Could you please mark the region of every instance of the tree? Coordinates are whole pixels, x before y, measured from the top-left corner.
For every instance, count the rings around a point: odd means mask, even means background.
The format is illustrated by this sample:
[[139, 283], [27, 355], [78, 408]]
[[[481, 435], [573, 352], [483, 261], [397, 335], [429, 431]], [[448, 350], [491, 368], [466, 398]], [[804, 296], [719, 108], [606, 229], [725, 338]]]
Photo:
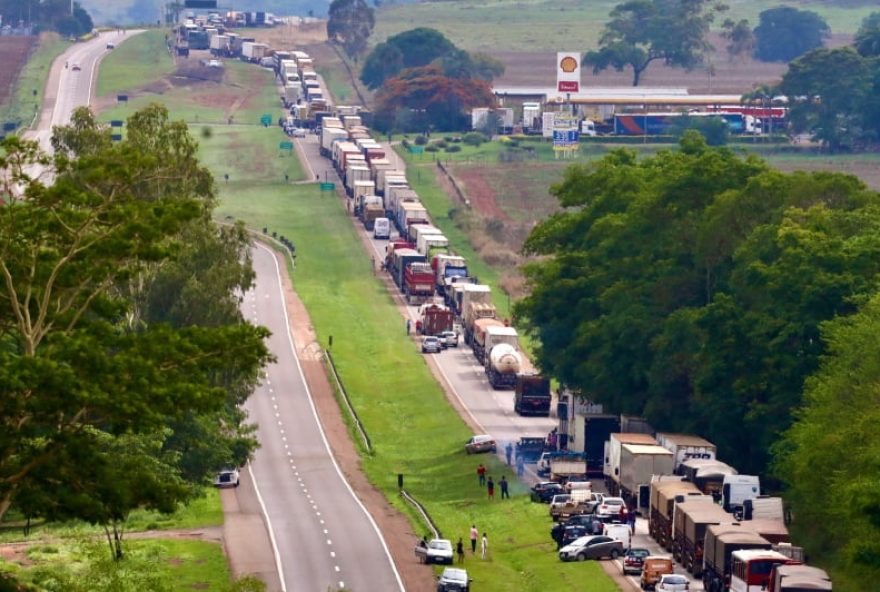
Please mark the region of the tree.
[[536, 361], [542, 371], [618, 413], [644, 414], [658, 430], [697, 432], [718, 444], [719, 454], [743, 472], [765, 471], [770, 446], [791, 421], [791, 410], [800, 403], [802, 381], [814, 371], [823, 352], [818, 326], [829, 319], [854, 313], [857, 302], [871, 294], [880, 275], [880, 263], [870, 254], [880, 246], [880, 198], [853, 177], [827, 173], [779, 174], [755, 157], [742, 159], [726, 148], [710, 148], [695, 131], [689, 129], [682, 137], [679, 151], [666, 151], [640, 161], [632, 150], [616, 150], [596, 164], [570, 166], [562, 183], [551, 188], [563, 209], [532, 229], [523, 250], [539, 259], [524, 268], [530, 294], [515, 306], [516, 320], [537, 340]]
[[652, 62], [659, 60], [670, 66], [691, 69], [703, 62], [705, 55], [713, 49], [706, 40], [710, 25], [718, 12], [723, 10], [724, 6], [711, 0], [628, 0], [614, 8], [599, 40], [599, 49], [587, 52], [584, 57], [584, 63], [592, 65], [594, 74], [611, 67], [620, 72], [627, 67], [633, 68], [633, 86], [638, 86], [642, 75]]
[[361, 80], [368, 88], [375, 90], [382, 86], [387, 79], [395, 77], [405, 69], [425, 66], [456, 51], [456, 47], [441, 33], [434, 29], [422, 27], [402, 32], [387, 39], [384, 43], [380, 44], [367, 56], [361, 76]]
[[726, 19], [722, 26], [722, 35], [728, 43], [726, 49], [730, 57], [741, 56], [746, 55], [751, 56], [754, 51], [756, 42], [754, 34], [746, 18], [736, 21], [730, 19]]
[[676, 119], [675, 124], [672, 130], [672, 135], [681, 138], [687, 130], [697, 130], [705, 139], [706, 143], [710, 146], [721, 146], [726, 144], [728, 140], [730, 128], [729, 124], [721, 117], [692, 116], [684, 115]]
[[833, 151], [854, 147], [861, 135], [861, 123], [865, 115], [863, 105], [871, 93], [873, 78], [870, 61], [862, 57], [851, 47], [815, 50], [794, 61], [780, 83], [780, 90], [792, 100], [790, 119], [795, 130], [809, 132]]
[[783, 6], [762, 11], [759, 16], [759, 23], [754, 32], [756, 43], [755, 57], [763, 61], [771, 61], [788, 62], [814, 49], [822, 47], [826, 38], [830, 35], [830, 29], [824, 19], [815, 12]]
[[490, 82], [496, 78], [502, 76], [505, 71], [505, 65], [499, 60], [486, 54], [480, 53], [474, 53], [470, 55], [472, 64], [472, 76]]
[[[162, 322], [147, 323], [134, 305], [131, 286], [150, 279], [184, 249], [183, 234], [195, 225], [210, 226], [214, 186], [211, 174], [196, 161], [197, 146], [182, 123], [169, 123], [166, 109], [152, 105], [129, 118], [127, 140], [115, 144], [109, 141], [109, 129], [100, 130], [88, 110], [75, 111], [72, 126], [57, 129], [52, 142], [58, 152], [52, 160], [40, 154], [37, 145], [12, 137], [3, 142], [1, 193], [8, 205], [0, 210], [0, 426], [0, 518], [23, 490], [34, 491], [41, 471], [50, 466], [60, 472], [82, 468], [66, 466], [65, 459], [98, 455], [105, 435], [151, 436], [190, 416], [217, 416], [228, 404], [230, 395], [220, 378], [231, 374], [252, 378], [270, 358], [263, 341], [268, 332], [243, 322], [174, 327]], [[29, 177], [30, 163], [39, 160], [53, 167], [55, 182], [50, 188]]]
[[[467, 121], [466, 112], [476, 106], [493, 105], [494, 96], [490, 87], [485, 81], [474, 79], [458, 79], [445, 76], [439, 65], [430, 65], [425, 67], [406, 69], [398, 76], [387, 81], [376, 97], [375, 123], [378, 130], [385, 132], [393, 129], [396, 121], [409, 121], [409, 125], [417, 129], [405, 129], [399, 131], [424, 131], [429, 125], [441, 132], [461, 129]], [[400, 113], [423, 113], [425, 117], [414, 120], [407, 116], [400, 120]]]
[[332, 0], [328, 12], [327, 34], [330, 41], [341, 44], [346, 52], [352, 59], [361, 55], [366, 51], [367, 41], [371, 34], [375, 24], [374, 17], [374, 10], [368, 6], [364, 0]]
[[880, 56], [880, 12], [874, 12], [864, 19], [854, 39], [854, 45], [859, 54], [865, 57], [875, 57]]
[[787, 484], [786, 497], [796, 518], [793, 528], [810, 553], [820, 555], [838, 568], [848, 581], [875, 581], [880, 575], [880, 476], [876, 461], [880, 452], [880, 441], [876, 428], [880, 418], [880, 407], [875, 386], [880, 378], [880, 297], [874, 295], [855, 315], [830, 321], [822, 326], [822, 338], [828, 345], [828, 352], [818, 372], [807, 381], [803, 408], [798, 411], [797, 420], [774, 449], [776, 472]]

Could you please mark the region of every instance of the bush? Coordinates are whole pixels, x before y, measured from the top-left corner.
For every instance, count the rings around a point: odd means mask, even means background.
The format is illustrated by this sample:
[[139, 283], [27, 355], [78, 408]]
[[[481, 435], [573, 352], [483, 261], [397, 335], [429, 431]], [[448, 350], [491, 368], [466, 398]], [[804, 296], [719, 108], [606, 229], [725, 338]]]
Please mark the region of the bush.
[[446, 146], [445, 151], [448, 153], [460, 152], [462, 150], [461, 146], [456, 145]]
[[408, 150], [410, 146], [410, 142], [405, 138], [401, 141], [402, 146], [406, 149]]
[[430, 152], [435, 153], [439, 151], [439, 149], [434, 145], [429, 145], [425, 147], [425, 152]]
[[470, 132], [465, 134], [463, 138], [464, 143], [470, 146], [478, 146], [487, 141], [486, 137], [483, 133], [479, 132]]
[[449, 136], [442, 138], [447, 142], [454, 142], [457, 140], [453, 137]]
[[414, 143], [419, 146], [425, 145], [428, 141], [426, 137], [422, 135], [420, 135], [415, 138]]
[[445, 149], [447, 146], [447, 142], [443, 140], [439, 140], [441, 141], [434, 142], [433, 145], [434, 145], [439, 149]]

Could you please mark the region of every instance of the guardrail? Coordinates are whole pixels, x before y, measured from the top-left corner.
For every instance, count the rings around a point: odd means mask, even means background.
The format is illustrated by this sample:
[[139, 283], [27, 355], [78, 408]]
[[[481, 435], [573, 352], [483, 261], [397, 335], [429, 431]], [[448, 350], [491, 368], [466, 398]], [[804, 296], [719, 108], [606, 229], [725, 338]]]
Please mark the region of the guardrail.
[[371, 455], [373, 451], [371, 441], [356, 412], [350, 401], [349, 397], [341, 381], [329, 350], [325, 350], [324, 355], [336, 383], [337, 388], [340, 393], [345, 404], [363, 440], [366, 449]]
[[400, 489], [400, 495], [418, 511], [424, 521], [432, 532], [432, 538], [442, 538], [442, 534], [439, 528], [427, 512], [423, 505], [404, 489]]

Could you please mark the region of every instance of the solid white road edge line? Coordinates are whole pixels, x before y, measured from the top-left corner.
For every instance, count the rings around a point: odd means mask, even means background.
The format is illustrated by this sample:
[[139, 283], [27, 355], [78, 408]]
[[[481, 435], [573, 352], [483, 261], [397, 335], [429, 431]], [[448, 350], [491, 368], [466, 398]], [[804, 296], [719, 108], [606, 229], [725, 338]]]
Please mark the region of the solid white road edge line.
[[274, 530], [266, 508], [249, 461], [247, 466], [252, 483], [265, 520], [269, 535], [279, 579], [282, 592], [286, 592], [286, 584], [280, 556], [274, 534]]
[[324, 446], [338, 475], [357, 504], [366, 516], [378, 537], [391, 567], [401, 592], [405, 591], [401, 578], [382, 534], [372, 516], [354, 492], [338, 465], [331, 449], [316, 409], [312, 395], [302, 370], [290, 329], [290, 322], [287, 309], [279, 263], [275, 251], [256, 241], [257, 246], [270, 254], [276, 269], [276, 274], [278, 281], [278, 289], [285, 321], [285, 333], [299, 373], [306, 391], [312, 413], [318, 426]]

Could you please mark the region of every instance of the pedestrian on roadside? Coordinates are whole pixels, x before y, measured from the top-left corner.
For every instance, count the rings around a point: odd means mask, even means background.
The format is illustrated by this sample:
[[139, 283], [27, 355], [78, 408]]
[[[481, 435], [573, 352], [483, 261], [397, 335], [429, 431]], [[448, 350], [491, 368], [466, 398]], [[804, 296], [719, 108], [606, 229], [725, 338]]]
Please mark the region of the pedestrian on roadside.
[[631, 532], [634, 536], [636, 525], [636, 514], [633, 510], [628, 513], [627, 522], [630, 527]]
[[464, 562], [464, 555], [465, 555], [463, 543], [461, 536], [457, 541], [456, 550], [458, 559], [458, 563], [461, 564]]
[[501, 494], [501, 499], [509, 499], [508, 486], [508, 482], [505, 476], [503, 476], [499, 482]]
[[481, 545], [481, 558], [486, 561], [488, 552], [488, 540], [487, 535], [484, 531], [482, 538]]
[[512, 457], [513, 449], [512, 443], [508, 442], [505, 448], [506, 457], [507, 465], [511, 467], [511, 461]]
[[476, 471], [478, 476], [479, 486], [486, 486], [486, 469], [481, 462], [478, 466]]
[[411, 321], [410, 319], [406, 319], [405, 323], [406, 329], [406, 333], [408, 336], [411, 332]]
[[488, 497], [490, 500], [494, 500], [494, 487], [495, 485], [491, 476], [489, 476], [487, 485]]
[[479, 533], [475, 525], [472, 525], [470, 532], [470, 539], [472, 551], [475, 555], [476, 549], [477, 541]]
[[524, 461], [523, 457], [520, 455], [516, 457], [517, 472], [517, 476], [522, 477], [524, 474]]

